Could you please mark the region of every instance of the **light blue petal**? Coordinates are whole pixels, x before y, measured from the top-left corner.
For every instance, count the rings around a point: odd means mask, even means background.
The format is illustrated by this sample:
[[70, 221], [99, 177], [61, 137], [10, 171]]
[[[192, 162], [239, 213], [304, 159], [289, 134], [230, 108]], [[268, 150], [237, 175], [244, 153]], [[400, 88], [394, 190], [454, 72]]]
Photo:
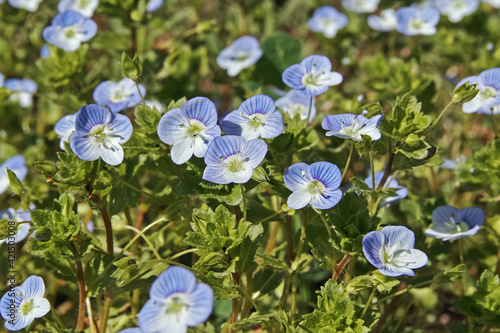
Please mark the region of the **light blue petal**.
[[295, 64], [291, 66], [285, 69], [285, 70], [282, 74], [282, 79], [284, 83], [288, 86], [297, 90], [302, 90], [304, 89], [304, 85], [302, 81], [302, 77], [306, 74], [305, 69], [299, 64]]
[[93, 94], [93, 98], [97, 104], [101, 105], [105, 105], [109, 107], [112, 112], [118, 112], [126, 108], [129, 103], [129, 99], [122, 100], [118, 102], [112, 102], [111, 99], [112, 90], [118, 83], [111, 81], [104, 81], [99, 84], [94, 90]]
[[296, 209], [296, 210], [304, 208], [307, 204], [309, 204], [312, 198], [312, 197], [311, 193], [307, 190], [297, 190], [299, 191], [295, 191], [288, 197], [287, 202], [287, 206], [292, 209]]
[[108, 164], [111, 165], [115, 166], [121, 164], [124, 158], [124, 152], [122, 147], [116, 142], [114, 142], [115, 144], [111, 146], [101, 145], [100, 149], [99, 150], [99, 154], [103, 161]]
[[[150, 299], [165, 299], [173, 293], [189, 293], [193, 291], [196, 285], [196, 279], [193, 273], [189, 270], [183, 267], [177, 266], [171, 266], [159, 276], [153, 283], [150, 290]], [[142, 325], [139, 326], [143, 329]]]
[[181, 109], [188, 119], [195, 119], [203, 123], [207, 127], [211, 128], [217, 124], [217, 113], [215, 105], [208, 98], [204, 97], [196, 97], [185, 102], [181, 108]]
[[305, 85], [304, 89], [298, 91], [300, 92], [307, 96], [316, 96], [320, 95], [324, 93], [328, 90], [329, 87], [325, 85], [315, 85], [307, 84], [309, 85]]
[[303, 191], [308, 186], [309, 182], [308, 178], [306, 176], [309, 165], [305, 163], [295, 163], [286, 169], [283, 175], [285, 186], [293, 192], [298, 191]]
[[81, 159], [87, 161], [92, 161], [97, 160], [100, 156], [100, 151], [99, 146], [92, 143], [88, 137], [88, 135], [81, 135], [75, 132], [71, 135], [70, 140], [70, 146], [73, 152]]
[[311, 178], [319, 181], [324, 184], [326, 189], [332, 191], [336, 190], [340, 186], [341, 180], [341, 173], [338, 167], [332, 163], [326, 162], [317, 162], [310, 165], [308, 169], [307, 173]]
[[97, 33], [98, 29], [97, 23], [91, 19], [86, 19], [78, 26], [79, 36], [80, 40], [83, 42], [87, 41], [94, 37]]
[[367, 260], [374, 266], [379, 269], [384, 266], [383, 262], [381, 258], [382, 248], [384, 246], [386, 239], [385, 235], [379, 231], [372, 231], [364, 236], [362, 242], [363, 252]]
[[139, 328], [128, 328], [123, 330], [122, 330], [117, 333], [142, 333], [141, 329]]
[[15, 296], [20, 292], [24, 291], [23, 288], [19, 287], [15, 287], [13, 291], [11, 292], [10, 290], [5, 293], [0, 300], [0, 313], [3, 319], [8, 320], [13, 319], [9, 316], [7, 316], [11, 313], [10, 311], [10, 307], [12, 303], [14, 305], [15, 313], [18, 311], [22, 298]]
[[146, 7], [146, 11], [149, 13], [151, 13], [159, 9], [163, 4], [163, 0], [149, 0], [149, 1]]
[[413, 249], [415, 242], [415, 237], [413, 232], [407, 228], [403, 226], [387, 226], [380, 231], [385, 235], [386, 239], [386, 246], [391, 248], [401, 242], [401, 248], [406, 249]]
[[172, 161], [176, 164], [179, 165], [183, 164], [189, 160], [192, 156], [194, 152], [194, 141], [189, 139], [185, 139], [177, 142], [173, 145], [170, 152]]
[[38, 298], [33, 300], [33, 309], [31, 313], [35, 318], [40, 318], [44, 316], [49, 312], [51, 307], [49, 302], [47, 299], [43, 298]]
[[[456, 233], [452, 234], [448, 234], [443, 237], [439, 237], [444, 241], [453, 241], [463, 237], [470, 236], [475, 234], [479, 231], [480, 227], [481, 226], [474, 226], [474, 227], [464, 232]], [[439, 238], [438, 237], [434, 237], [437, 238]]]
[[460, 212], [457, 208], [450, 206], [441, 206], [434, 209], [434, 210], [432, 214], [432, 220], [435, 226], [439, 227], [450, 221], [450, 216], [454, 216], [455, 219], [458, 220], [460, 216]]
[[241, 153], [247, 160], [248, 165], [250, 165], [253, 169], [257, 168], [264, 158], [267, 152], [267, 145], [264, 140], [257, 139], [251, 140], [242, 145]]
[[272, 98], [266, 95], [259, 94], [251, 97], [243, 102], [238, 109], [238, 111], [242, 112], [247, 115], [252, 115], [256, 113], [264, 114], [268, 114], [274, 112], [276, 108], [275, 104]]
[[66, 27], [74, 25], [83, 21], [85, 18], [81, 13], [74, 11], [70, 10], [59, 13], [53, 18], [51, 24], [53, 26]]
[[194, 153], [195, 156], [200, 158], [204, 157], [209, 146], [214, 139], [216, 137], [220, 137], [221, 135], [221, 131], [220, 126], [216, 125], [210, 129], [206, 129], [203, 133], [203, 138], [199, 137], [199, 138], [195, 140]]
[[379, 268], [379, 272], [384, 275], [392, 277], [395, 277], [403, 275], [411, 276], [415, 276], [415, 274], [413, 270], [409, 268], [403, 267], [398, 267], [391, 265], [387, 265], [382, 268]]
[[137, 317], [138, 322], [141, 332], [154, 333], [176, 332], [183, 333], [187, 332], [187, 325], [183, 322], [168, 320], [170, 319], [166, 311], [165, 305], [161, 301], [153, 299], [149, 299], [140, 311]]
[[160, 120], [157, 129], [158, 135], [161, 141], [167, 144], [172, 145], [184, 139], [186, 135], [185, 127], [188, 123], [188, 119], [179, 108], [173, 109], [164, 114]]
[[324, 191], [321, 195], [319, 194], [317, 195], [313, 195], [310, 202], [311, 206], [316, 209], [329, 209], [333, 207], [341, 200], [342, 196], [342, 191], [340, 190], [336, 190], [330, 191], [332, 190], [328, 191]]
[[475, 207], [467, 207], [469, 208], [464, 208], [459, 211], [459, 219], [464, 222], [470, 227], [468, 228], [472, 228], [476, 226], [481, 226], [484, 222], [485, 218], [485, 214], [483, 210], [483, 209]]
[[331, 71], [331, 63], [329, 59], [325, 56], [319, 55], [311, 55], [302, 60], [301, 65], [306, 73], [314, 73], [323, 72], [327, 73]]
[[225, 136], [217, 137], [213, 140], [211, 145], [209, 147], [205, 156], [205, 163], [208, 165], [220, 165], [220, 158], [225, 159], [230, 156], [235, 154], [242, 149], [247, 140], [239, 136], [227, 135]]
[[243, 133], [243, 126], [247, 119], [243, 118], [240, 114], [240, 110], [235, 110], [226, 115], [221, 123], [221, 127], [224, 132], [225, 133], [229, 135], [234, 135], [241, 136]]
[[79, 135], [88, 134], [92, 128], [98, 125], [102, 125], [108, 123], [112, 118], [112, 114], [109, 110], [102, 106], [94, 104], [90, 104], [82, 107], [75, 115], [75, 127], [76, 131]]
[[482, 72], [479, 76], [479, 80], [485, 85], [494, 87], [497, 91], [497, 92], [500, 91], [500, 68], [492, 68]]
[[35, 81], [28, 79], [20, 79], [12, 78], [14, 79], [9, 79], [5, 81], [4, 86], [9, 89], [16, 92], [27, 92], [32, 94], [36, 93], [37, 89], [37, 85]]
[[356, 116], [354, 114], [350, 114], [346, 114], [328, 115], [323, 119], [322, 124], [322, 128], [328, 131], [332, 131], [326, 134], [326, 136], [330, 136], [335, 135], [335, 133], [340, 131], [343, 127], [352, 125], [353, 121]]
[[280, 135], [285, 130], [283, 115], [278, 111], [274, 111], [274, 112], [267, 114], [263, 120], [263, 124], [260, 130], [260, 136], [265, 139], [271, 139], [276, 137]]
[[189, 326], [196, 326], [206, 321], [212, 312], [213, 307], [214, 303], [214, 296], [212, 288], [206, 284], [202, 283], [198, 283], [196, 287], [191, 293], [187, 295], [186, 303], [189, 307], [189, 313], [188, 320], [186, 324]]
[[219, 165], [210, 165], [205, 168], [205, 169], [203, 173], [202, 179], [213, 183], [220, 184], [227, 184], [231, 183], [231, 181], [228, 177], [227, 173], [225, 172], [224, 168]]
[[29, 314], [25, 315], [20, 314], [16, 316], [14, 320], [14, 324], [10, 324], [12, 323], [10, 321], [6, 321], [5, 324], [5, 328], [10, 331], [18, 331], [26, 327], [30, 324], [32, 323], [35, 318], [30, 312]]
[[[110, 130], [115, 136], [119, 136], [119, 143], [122, 144], [129, 140], [133, 132], [133, 127], [131, 122], [128, 117], [121, 114], [116, 113], [112, 115], [113, 119], [109, 122], [108, 126]], [[106, 112], [110, 112], [106, 110]]]

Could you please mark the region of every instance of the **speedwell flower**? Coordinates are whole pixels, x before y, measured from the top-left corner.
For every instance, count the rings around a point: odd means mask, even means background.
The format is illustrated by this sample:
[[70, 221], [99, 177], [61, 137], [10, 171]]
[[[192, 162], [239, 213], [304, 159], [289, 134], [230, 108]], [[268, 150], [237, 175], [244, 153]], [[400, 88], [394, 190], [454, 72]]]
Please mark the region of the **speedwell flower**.
[[221, 130], [217, 123], [217, 112], [214, 104], [208, 98], [202, 97], [196, 97], [183, 104], [181, 108], [174, 109], [167, 112], [160, 120], [157, 131], [160, 139], [165, 143], [173, 146], [171, 150], [171, 155], [172, 161], [176, 164], [182, 164], [191, 158], [193, 154], [197, 157], [204, 157], [210, 144], [214, 138], [221, 135]]
[[367, 260], [374, 266], [384, 275], [393, 277], [402, 275], [415, 276], [413, 270], [422, 267], [427, 264], [428, 259], [425, 253], [419, 250], [414, 249], [415, 237], [413, 232], [407, 228], [402, 226], [388, 226], [379, 231], [373, 231], [365, 235], [362, 242], [363, 252]]
[[247, 141], [241, 136], [226, 135], [221, 137], [216, 137], [207, 150], [204, 160], [207, 166], [204, 171], [202, 178], [213, 183], [221, 184], [238, 183], [242, 184], [248, 182], [252, 176], [254, 169], [257, 168], [264, 158], [267, 152], [267, 144], [262, 140], [258, 139]]
[[283, 82], [290, 87], [308, 96], [317, 96], [327, 91], [330, 86], [334, 86], [340, 84], [343, 79], [342, 75], [336, 72], [331, 72], [331, 62], [327, 57], [319, 55], [313, 55], [308, 57], [307, 57], [299, 64], [295, 64], [287, 68], [282, 74]]
[[346, 26], [348, 22], [347, 16], [341, 13], [332, 6], [321, 6], [315, 10], [312, 17], [308, 21], [308, 27], [313, 31], [323, 33], [325, 37], [330, 38], [335, 37], [338, 31]]
[[101, 157], [104, 162], [111, 165], [119, 165], [123, 160], [124, 156], [124, 152], [121, 145], [128, 141], [132, 134], [133, 128], [130, 119], [123, 115], [110, 112], [108, 109], [102, 106], [93, 104], [82, 107], [76, 114], [75, 119], [75, 131], [70, 138], [70, 145], [72, 150], [80, 159], [88, 161], [93, 161]]
[[373, 14], [368, 17], [368, 24], [372, 29], [384, 32], [387, 32], [395, 30], [397, 25], [396, 12], [395, 10], [388, 8], [390, 9], [385, 9], [381, 11], [379, 16]]
[[45, 316], [50, 310], [50, 303], [43, 297], [45, 292], [45, 286], [42, 278], [37, 276], [32, 275], [26, 279], [22, 285], [6, 292], [0, 300], [0, 313], [2, 318], [6, 320], [5, 324], [5, 328], [10, 331], [17, 331], [26, 327], [32, 323], [35, 318], [39, 318]]
[[279, 136], [284, 130], [284, 123], [283, 116], [276, 108], [274, 101], [268, 95], [255, 95], [244, 101], [240, 106], [238, 110], [233, 111], [224, 117], [221, 128], [226, 134], [233, 135], [237, 135], [241, 136], [247, 140], [252, 140], [261, 137], [267, 139], [273, 138]]
[[23, 9], [30, 12], [35, 12], [38, 8], [38, 7], [42, 0], [8, 0], [9, 5], [16, 8]]
[[16, 176], [20, 181], [23, 181], [27, 174], [28, 170], [26, 166], [25, 158], [20, 155], [16, 155], [4, 161], [0, 166], [0, 194], [6, 191], [10, 186], [10, 182], [8, 176], [7, 169], [11, 170]]
[[61, 136], [60, 144], [60, 148], [64, 151], [64, 142], [68, 142], [69, 144], [69, 139], [71, 135], [75, 130], [75, 118], [76, 114], [71, 114], [73, 115], [67, 115], [60, 119], [56, 124], [54, 128], [54, 131], [60, 136]]
[[80, 13], [87, 18], [92, 17], [93, 13], [97, 8], [100, 0], [60, 0], [57, 8], [59, 12], [62, 12], [70, 10], [75, 11]]
[[146, 93], [145, 87], [141, 84], [139, 84], [140, 94], [134, 81], [128, 78], [124, 78], [118, 82], [108, 81], [101, 82], [94, 90], [93, 97], [96, 103], [100, 105], [107, 105], [112, 112], [118, 112], [126, 108], [129, 108], [142, 103], [141, 94], [144, 97]]
[[305, 120], [309, 112], [311, 102], [313, 103], [311, 109], [308, 122], [311, 122], [315, 117], [317, 112], [315, 104], [315, 99], [312, 99], [300, 93], [295, 90], [290, 90], [286, 95], [280, 98], [275, 102], [276, 106], [292, 117], [296, 115], [300, 115], [300, 119]]
[[149, 0], [149, 1], [146, 7], [146, 11], [149, 13], [151, 13], [159, 9], [163, 4], [163, 0]]
[[50, 26], [45, 28], [42, 33], [43, 38], [49, 43], [54, 45], [62, 49], [67, 52], [71, 52], [75, 51], [80, 47], [81, 43], [89, 40], [95, 36], [98, 28], [96, 23], [92, 19], [88, 19], [80, 13], [72, 10], [69, 10], [64, 12], [57, 14], [52, 21]]
[[[385, 198], [381, 201], [381, 206], [386, 206], [393, 202], [406, 198], [408, 194], [408, 190], [404, 187], [399, 184], [397, 180], [392, 177], [394, 176], [389, 176], [384, 187], [390, 188], [396, 190], [396, 196]], [[384, 172], [375, 172], [375, 185], [377, 188], [383, 178]], [[373, 185], [372, 177], [370, 174], [365, 180], [365, 182], [371, 190]]]
[[160, 275], [153, 283], [149, 292], [150, 298], [143, 307], [137, 316], [140, 331], [144, 332], [165, 333], [174, 332], [179, 333], [183, 333], [187, 332], [187, 327], [194, 327], [206, 321], [210, 315], [213, 309], [214, 297], [212, 288], [206, 284], [202, 283], [197, 283], [194, 274], [184, 267], [172, 266]]
[[32, 104], [32, 96], [37, 90], [37, 85], [35, 81], [28, 79], [21, 79], [13, 78], [5, 81], [4, 86], [14, 92], [9, 96], [9, 100], [16, 102], [18, 102], [21, 107], [30, 107]]
[[[17, 210], [10, 208], [0, 212], [0, 219], [4, 219], [9, 221], [18, 222], [24, 222], [31, 221], [31, 216], [29, 210], [24, 210], [21, 208]], [[15, 244], [25, 239], [29, 235], [30, 231], [29, 231], [31, 226], [30, 223], [23, 223], [17, 225], [17, 229], [15, 234], [3, 239], [0, 239], [0, 245], [8, 241], [9, 242], [12, 240]], [[34, 205], [29, 208], [34, 210], [35, 206]]]
[[440, 206], [435, 209], [432, 214], [433, 226], [425, 231], [426, 237], [441, 239], [445, 241], [452, 241], [467, 236], [476, 234], [482, 225], [485, 219], [484, 211], [480, 208], [475, 207], [471, 207], [460, 209], [450, 206]]
[[358, 13], [369, 13], [374, 12], [377, 8], [380, 0], [342, 0], [342, 3], [343, 7], [351, 11]]
[[477, 10], [480, 2], [479, 0], [435, 0], [435, 6], [439, 9], [442, 14], [447, 16], [450, 21], [454, 23], [461, 21], [464, 17], [473, 13]]
[[216, 59], [217, 64], [223, 69], [227, 70], [227, 74], [231, 77], [238, 75], [242, 70], [247, 68], [256, 63], [262, 56], [263, 52], [260, 48], [260, 44], [256, 38], [250, 35], [246, 35], [238, 38], [229, 46], [220, 52]]
[[381, 138], [381, 134], [378, 129], [379, 121], [382, 115], [378, 115], [368, 119], [362, 115], [346, 114], [341, 114], [337, 115], [327, 115], [322, 122], [322, 128], [327, 130], [326, 136], [335, 136], [341, 138], [351, 139], [357, 141], [363, 141], [362, 135], [369, 136], [373, 141]]
[[458, 83], [457, 88], [467, 82], [471, 84], [477, 84], [476, 89], [479, 89], [479, 93], [470, 101], [463, 104], [463, 113], [472, 113], [476, 112], [484, 114], [490, 114], [492, 113], [491, 109], [496, 106], [500, 105], [500, 68], [492, 68], [482, 72], [477, 76], [472, 76], [465, 78]]
[[421, 35], [434, 35], [436, 32], [436, 25], [438, 24], [440, 17], [440, 11], [433, 7], [429, 7], [421, 8], [417, 5], [413, 5], [408, 7], [404, 7], [397, 10], [396, 14], [397, 20], [397, 25], [396, 30], [401, 33], [408, 36]]
[[310, 165], [303, 163], [296, 163], [287, 168], [284, 173], [284, 182], [287, 188], [294, 192], [288, 197], [287, 204], [290, 209], [300, 209], [311, 203], [312, 208], [321, 209], [329, 209], [336, 205], [342, 198], [342, 192], [339, 188], [341, 181], [341, 172], [337, 166], [328, 162], [317, 162]]

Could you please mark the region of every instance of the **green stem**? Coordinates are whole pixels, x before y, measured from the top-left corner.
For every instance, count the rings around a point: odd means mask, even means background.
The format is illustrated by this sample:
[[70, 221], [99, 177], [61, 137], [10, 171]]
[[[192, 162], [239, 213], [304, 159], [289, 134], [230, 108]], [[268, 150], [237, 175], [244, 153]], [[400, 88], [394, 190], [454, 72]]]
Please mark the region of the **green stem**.
[[403, 314], [397, 323], [392, 332], [393, 333], [400, 332], [399, 329], [403, 321], [406, 317], [405, 315], [409, 310], [413, 304], [413, 302], [409, 302], [404, 311]]
[[[295, 322], [295, 318], [298, 312], [297, 310], [298, 296], [298, 272], [292, 272], [291, 287], [292, 291], [291, 296], [291, 319], [293, 324]], [[302, 211], [303, 218], [303, 222], [300, 236], [297, 247], [297, 250], [295, 254], [294, 259], [300, 258], [301, 253], [303, 249], [305, 237], [305, 232], [308, 222], [308, 211], [309, 207], [307, 205]]]
[[246, 285], [245, 290], [246, 296], [244, 300], [243, 301], [243, 305], [241, 314], [241, 318], [245, 318], [249, 312], [251, 308], [251, 300], [253, 289], [253, 273], [254, 272], [250, 271], [246, 273]]
[[372, 290], [372, 291], [367, 301], [362, 313], [360, 317], [362, 319], [366, 313], [370, 306], [376, 291], [376, 285]]
[[255, 224], [259, 224], [265, 222], [282, 213], [282, 211], [280, 210], [276, 212], [271, 215], [260, 220], [255, 223]]
[[312, 107], [313, 103], [315, 97], [313, 96], [311, 96], [310, 101], [309, 109], [307, 114], [306, 123], [306, 129], [309, 123], [309, 119], [312, 111]]
[[133, 227], [127, 225], [125, 228], [133, 231], [140, 235], [146, 242], [150, 247], [158, 260], [162, 260], [161, 256], [160, 255], [157, 251], [153, 244], [151, 242], [148, 237], [147, 237], [143, 234], [137, 229]]
[[89, 297], [87, 297], [86, 300], [87, 309], [90, 328], [91, 333], [97, 333], [97, 328], [96, 323], [95, 323], [92, 309], [91, 302]]
[[373, 154], [370, 150], [369, 155], [370, 163], [372, 179], [372, 189], [374, 190], [376, 187], [375, 173], [373, 159]]
[[247, 204], [245, 188], [243, 184], [240, 184], [242, 195], [242, 200], [243, 216], [243, 220], [246, 221], [247, 219]]
[[107, 324], [109, 316], [111, 305], [112, 296], [111, 292], [111, 288], [109, 285], [106, 287], [105, 294], [105, 298], [104, 305], [102, 311], [102, 315], [101, 319], [99, 332], [102, 333], [106, 333], [107, 328]]
[[354, 148], [354, 144], [352, 143], [351, 142], [348, 158], [346, 164], [342, 173], [341, 180], [341, 182], [344, 178], [348, 169], [353, 153]]
[[139, 85], [137, 81], [135, 81], [136, 87], [138, 91], [142, 101], [144, 105], [146, 104], [145, 100], [140, 90]]
[[425, 131], [424, 134], [426, 134], [433, 129], [440, 120], [444, 114], [454, 102], [452, 99], [445, 107], [434, 121]]
[[[465, 267], [462, 278], [462, 286], [463, 290], [462, 297], [466, 296], [467, 292], [467, 266], [465, 265], [464, 256], [464, 239], [460, 239], [458, 240], [459, 250], [459, 255], [461, 264]], [[474, 323], [472, 319], [472, 316], [468, 315], [470, 316], [467, 316], [467, 320], [469, 332], [472, 333], [474, 332]]]
[[75, 257], [76, 271], [77, 278], [78, 282], [79, 294], [79, 303], [77, 323], [76, 330], [80, 331], [84, 329], [85, 309], [85, 302], [87, 298], [87, 293], [83, 273], [83, 269], [81, 260], [76, 248], [73, 242], [70, 242], [70, 247]]
[[124, 253], [135, 241], [139, 238], [148, 230], [157, 224], [166, 220], [163, 217], [153, 222], [139, 232], [133, 239], [129, 241], [125, 247], [124, 247], [120, 253], [120, 255]]

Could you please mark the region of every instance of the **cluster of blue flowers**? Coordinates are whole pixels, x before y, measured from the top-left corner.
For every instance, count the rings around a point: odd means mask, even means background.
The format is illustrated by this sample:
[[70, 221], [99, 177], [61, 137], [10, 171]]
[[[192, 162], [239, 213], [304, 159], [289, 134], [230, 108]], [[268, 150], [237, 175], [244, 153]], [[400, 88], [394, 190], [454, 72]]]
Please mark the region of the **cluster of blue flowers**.
[[5, 76], [0, 72], [0, 88], [5, 87], [11, 91], [9, 98], [9, 100], [15, 103], [18, 103], [21, 107], [26, 108], [32, 105], [33, 94], [35, 94], [38, 88], [36, 83], [32, 80], [28, 79], [24, 79], [12, 78], [5, 80]]

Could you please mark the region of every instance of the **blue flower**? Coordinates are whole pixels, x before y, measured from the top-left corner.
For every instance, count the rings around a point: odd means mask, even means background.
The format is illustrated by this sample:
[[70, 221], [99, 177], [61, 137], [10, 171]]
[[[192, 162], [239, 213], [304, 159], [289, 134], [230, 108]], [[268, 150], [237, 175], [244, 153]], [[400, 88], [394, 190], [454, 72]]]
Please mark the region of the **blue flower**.
[[[388, 206], [390, 203], [406, 198], [408, 194], [408, 190], [406, 188], [399, 185], [398, 181], [391, 176], [389, 176], [384, 186], [385, 187], [393, 189], [396, 189], [396, 196], [385, 198], [381, 201], [381, 206]], [[375, 172], [375, 186], [378, 187], [383, 177], [384, 172]], [[373, 184], [371, 175], [365, 179], [365, 183], [367, 184], [370, 189], [372, 189]]]
[[379, 231], [373, 231], [365, 235], [362, 242], [363, 252], [367, 260], [374, 266], [384, 275], [393, 277], [402, 275], [415, 276], [413, 270], [422, 267], [427, 264], [428, 259], [425, 253], [419, 250], [414, 249], [415, 237], [413, 232], [407, 228], [402, 226], [388, 226]]
[[149, 1], [146, 7], [146, 11], [149, 13], [153, 12], [159, 9], [163, 4], [163, 0], [149, 0]]
[[[17, 210], [10, 208], [0, 212], [0, 219], [4, 219], [10, 221], [18, 222], [22, 222], [31, 221], [30, 210], [26, 210], [26, 211], [21, 208]], [[30, 227], [31, 227], [30, 223], [23, 223], [17, 225], [17, 230], [14, 235], [10, 235], [4, 239], [0, 239], [0, 244], [8, 242], [18, 243], [27, 237], [30, 233]], [[34, 210], [34, 204], [29, 208]]]
[[307, 57], [299, 64], [295, 64], [287, 68], [282, 75], [283, 82], [290, 87], [307, 96], [316, 96], [326, 92], [330, 86], [334, 86], [340, 84], [343, 79], [342, 75], [336, 72], [331, 72], [331, 62], [327, 57], [319, 55], [313, 55], [308, 57]]
[[145, 100], [147, 106], [153, 109], [153, 107], [157, 107], [156, 108], [161, 115], [166, 109], [165, 105], [156, 100]]
[[381, 11], [379, 16], [375, 15], [370, 15], [368, 18], [368, 24], [372, 29], [384, 32], [387, 32], [395, 30], [397, 25], [396, 11], [392, 9], [385, 9]]
[[435, 0], [435, 6], [440, 10], [441, 14], [446, 15], [451, 22], [455, 23], [461, 21], [464, 17], [473, 13], [477, 10], [480, 2], [479, 0]]
[[[124, 78], [118, 82], [108, 81], [101, 82], [95, 89], [93, 93], [93, 98], [97, 104], [108, 106], [112, 112], [118, 112], [126, 108], [129, 108], [142, 103], [141, 97], [134, 81], [128, 78]], [[146, 88], [141, 84], [139, 84], [139, 88], [143, 97], [146, 95]]]
[[267, 152], [267, 144], [262, 140], [258, 139], [247, 141], [241, 136], [228, 135], [215, 138], [206, 153], [204, 161], [207, 166], [203, 173], [202, 179], [218, 184], [243, 183], [248, 182], [252, 176], [254, 169], [257, 168], [264, 158]]
[[[311, 98], [300, 93], [295, 90], [290, 90], [286, 95], [275, 101], [276, 107], [280, 108], [284, 112], [289, 114], [293, 118], [296, 114], [300, 115], [300, 119], [305, 120], [309, 112]], [[308, 122], [311, 122], [315, 117], [317, 112], [315, 104], [315, 99], [312, 99], [313, 104], [311, 110]]]
[[9, 89], [13, 92], [9, 98], [11, 101], [18, 102], [21, 107], [30, 107], [32, 104], [32, 96], [37, 90], [37, 85], [35, 81], [28, 79], [19, 79], [13, 78], [5, 81], [4, 86]]
[[380, 0], [342, 0], [342, 3], [343, 7], [351, 11], [358, 13], [369, 13], [374, 12], [377, 8]]
[[17, 177], [21, 181], [23, 181], [27, 174], [28, 170], [25, 164], [25, 158], [20, 155], [16, 155], [3, 162], [0, 166], [0, 194], [6, 191], [10, 186], [10, 184], [8, 176], [7, 169], [11, 170]]
[[336, 205], [342, 198], [342, 192], [339, 188], [341, 181], [341, 172], [337, 166], [328, 162], [317, 162], [310, 165], [303, 163], [296, 163], [287, 168], [284, 173], [284, 182], [287, 188], [294, 192], [288, 197], [287, 204], [290, 209], [300, 209], [311, 203], [312, 208], [321, 209], [329, 209]]
[[71, 52], [75, 51], [80, 47], [81, 43], [89, 40], [95, 36], [98, 28], [96, 23], [92, 19], [88, 19], [79, 12], [69, 10], [64, 12], [57, 14], [52, 21], [50, 26], [46, 27], [42, 32], [42, 36], [47, 42], [60, 48], [67, 52]]
[[465, 208], [460, 210], [451, 206], [440, 206], [435, 209], [432, 214], [433, 226], [425, 231], [426, 237], [441, 239], [445, 241], [452, 241], [467, 236], [476, 234], [482, 225], [485, 219], [484, 211], [480, 208], [474, 207]]
[[93, 15], [99, 4], [99, 0], [60, 0], [60, 1], [57, 7], [58, 11], [62, 12], [70, 10], [75, 11], [81, 13], [84, 17], [89, 18]]
[[373, 141], [381, 138], [381, 134], [378, 129], [379, 121], [382, 115], [378, 115], [368, 119], [362, 115], [346, 114], [340, 114], [338, 115], [327, 115], [322, 122], [322, 128], [327, 130], [326, 136], [333, 136], [359, 141], [363, 141], [362, 135], [369, 136]]
[[75, 119], [75, 131], [70, 138], [70, 145], [72, 150], [80, 159], [88, 161], [93, 161], [101, 157], [104, 162], [111, 165], [119, 165], [123, 160], [124, 156], [124, 152], [121, 145], [130, 139], [132, 134], [133, 128], [129, 118], [123, 115], [110, 112], [108, 109], [102, 106], [93, 104], [82, 107], [76, 114]]
[[123, 330], [122, 330], [117, 333], [142, 333], [141, 329], [139, 328], [128, 328]]
[[238, 75], [242, 70], [249, 67], [257, 62], [262, 56], [263, 52], [260, 48], [260, 44], [256, 38], [249, 35], [248, 35], [237, 38], [231, 45], [220, 52], [216, 59], [217, 64], [223, 69], [227, 70], [227, 74], [231, 77]]
[[42, 0], [8, 0], [9, 5], [16, 8], [23, 9], [30, 12], [35, 12], [38, 8], [38, 7]]
[[160, 120], [157, 131], [160, 139], [165, 143], [173, 146], [171, 150], [171, 157], [173, 162], [177, 164], [182, 164], [191, 158], [193, 154], [197, 157], [204, 157], [210, 144], [214, 138], [221, 135], [221, 130], [217, 123], [217, 112], [214, 104], [208, 99], [204, 97], [196, 97], [183, 104], [181, 108], [174, 109], [167, 112]]
[[17, 331], [26, 327], [32, 323], [34, 319], [42, 317], [50, 311], [50, 303], [43, 297], [45, 292], [45, 286], [42, 278], [38, 276], [32, 275], [26, 279], [22, 285], [6, 292], [0, 301], [0, 313], [2, 318], [6, 320], [5, 324], [5, 328], [10, 331]]
[[397, 10], [396, 14], [397, 20], [397, 25], [396, 30], [401, 33], [409, 36], [420, 35], [434, 35], [436, 32], [436, 25], [438, 24], [440, 17], [440, 11], [433, 7], [429, 7], [421, 8], [416, 5], [413, 5], [408, 7], [404, 7]]
[[225, 116], [221, 126], [223, 131], [227, 134], [241, 136], [247, 140], [252, 140], [261, 137], [266, 139], [270, 139], [279, 136], [284, 130], [284, 122], [282, 114], [276, 108], [274, 101], [268, 95], [255, 95], [246, 100], [240, 105], [239, 109], [232, 112]]
[[75, 130], [75, 120], [76, 114], [72, 114], [74, 115], [67, 115], [60, 119], [56, 124], [54, 128], [55, 132], [61, 137], [60, 143], [60, 147], [63, 151], [64, 149], [64, 142], [69, 142], [69, 139], [71, 135]]
[[197, 283], [194, 274], [184, 267], [171, 266], [153, 282], [149, 293], [150, 297], [137, 316], [140, 331], [149, 333], [172, 332], [187, 332], [187, 327], [194, 327], [206, 321], [212, 312], [214, 301], [214, 296], [211, 287], [203, 283]]
[[472, 76], [465, 78], [458, 83], [457, 86], [458, 87], [467, 82], [471, 84], [477, 84], [476, 88], [479, 89], [479, 93], [470, 101], [463, 104], [463, 113], [472, 113], [476, 112], [484, 114], [491, 114], [491, 108], [500, 105], [500, 68], [492, 68], [482, 72], [477, 76]]
[[308, 27], [313, 31], [323, 33], [325, 37], [330, 38], [335, 37], [338, 31], [346, 26], [348, 22], [347, 16], [341, 13], [331, 6], [321, 6], [315, 10], [312, 17], [308, 21]]
[[43, 60], [44, 59], [50, 56], [50, 50], [48, 46], [48, 44], [45, 44], [41, 47], [40, 52], [40, 56]]

